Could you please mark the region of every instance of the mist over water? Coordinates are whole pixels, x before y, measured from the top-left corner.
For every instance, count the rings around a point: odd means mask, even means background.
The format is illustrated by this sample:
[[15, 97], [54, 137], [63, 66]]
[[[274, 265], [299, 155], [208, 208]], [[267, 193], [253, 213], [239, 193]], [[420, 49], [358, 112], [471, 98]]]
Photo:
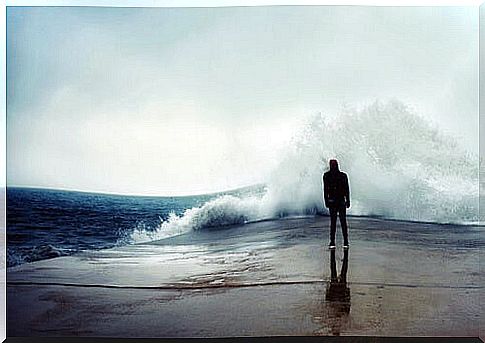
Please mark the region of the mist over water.
[[349, 214], [354, 215], [379, 216], [391, 219], [445, 223], [469, 224], [478, 222], [478, 157], [468, 152], [460, 146], [455, 138], [444, 133], [399, 100], [384, 102], [377, 101], [360, 109], [345, 108], [337, 117], [320, 113], [313, 116], [292, 139], [284, 154], [276, 157], [281, 160], [266, 182], [264, 190], [242, 196], [226, 195], [210, 201], [201, 206], [189, 209], [182, 215], [173, 214], [154, 231], [135, 230], [132, 235], [133, 242], [140, 242], [163, 238], [183, 233], [192, 229], [245, 223], [251, 221], [294, 215], [327, 213], [323, 207], [322, 190], [322, 175], [327, 169], [329, 158], [337, 158], [343, 171], [349, 175], [352, 205]]

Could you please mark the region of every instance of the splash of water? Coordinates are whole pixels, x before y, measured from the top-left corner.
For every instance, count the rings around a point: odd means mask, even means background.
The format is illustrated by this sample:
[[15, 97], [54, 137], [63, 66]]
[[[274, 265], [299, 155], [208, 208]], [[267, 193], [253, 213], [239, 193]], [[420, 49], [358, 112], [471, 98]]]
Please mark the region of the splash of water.
[[291, 214], [325, 213], [322, 198], [322, 174], [326, 171], [329, 158], [337, 158], [342, 169], [349, 174], [352, 204], [349, 214], [382, 216], [386, 218], [444, 223], [474, 223], [478, 221], [478, 157], [466, 152], [453, 137], [446, 135], [399, 101], [391, 101], [386, 103], [376, 102], [360, 110], [346, 110], [334, 119], [321, 114], [313, 116], [298, 134], [294, 136], [285, 154], [267, 182], [265, 192], [240, 197], [227, 195], [210, 201], [199, 207], [188, 209], [181, 217], [173, 214], [154, 231], [135, 230], [132, 236], [133, 241], [140, 242], [159, 239], [207, 227], [240, 224], [250, 221], [278, 217]]
[[305, 208], [322, 205], [321, 176], [326, 169], [329, 158], [337, 158], [350, 179], [352, 206], [351, 213], [355, 215], [377, 215], [395, 219], [437, 222], [472, 222], [478, 219], [478, 158], [466, 152], [453, 137], [446, 135], [400, 102], [392, 101], [385, 103], [376, 102], [359, 111], [347, 110], [333, 122], [323, 115], [314, 116], [299, 135], [295, 136], [293, 147], [268, 185], [269, 191], [274, 193], [273, 198], [278, 199], [275, 208], [290, 207]]

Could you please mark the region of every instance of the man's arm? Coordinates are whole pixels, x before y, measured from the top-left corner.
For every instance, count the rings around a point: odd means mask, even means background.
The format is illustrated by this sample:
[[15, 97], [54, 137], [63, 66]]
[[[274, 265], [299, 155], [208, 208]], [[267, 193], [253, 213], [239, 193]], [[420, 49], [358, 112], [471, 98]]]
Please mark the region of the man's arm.
[[329, 208], [328, 207], [328, 184], [325, 179], [325, 173], [323, 176], [323, 181], [324, 195], [324, 199], [325, 207]]
[[347, 175], [345, 175], [345, 189], [346, 207], [349, 208], [350, 206], [350, 197], [349, 184]]

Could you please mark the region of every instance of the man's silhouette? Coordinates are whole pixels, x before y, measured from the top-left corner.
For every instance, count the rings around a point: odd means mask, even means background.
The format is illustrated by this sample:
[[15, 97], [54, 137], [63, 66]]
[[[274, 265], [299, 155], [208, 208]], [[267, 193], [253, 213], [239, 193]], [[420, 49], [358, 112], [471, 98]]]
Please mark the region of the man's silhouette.
[[339, 170], [338, 163], [336, 159], [331, 159], [329, 163], [331, 169], [323, 175], [324, 195], [325, 206], [329, 209], [331, 221], [330, 234], [330, 242], [329, 246], [331, 249], [335, 248], [335, 240], [337, 216], [339, 216], [344, 242], [344, 248], [349, 248], [348, 235], [348, 231], [346, 219], [346, 208], [350, 208], [350, 199], [348, 178], [347, 175]]

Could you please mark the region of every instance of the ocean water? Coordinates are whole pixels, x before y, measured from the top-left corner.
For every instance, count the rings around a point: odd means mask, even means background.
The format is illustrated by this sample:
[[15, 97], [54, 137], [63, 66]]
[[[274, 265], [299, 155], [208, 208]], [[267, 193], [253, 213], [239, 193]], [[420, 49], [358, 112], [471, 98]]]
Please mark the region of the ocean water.
[[[121, 244], [130, 244], [135, 242], [136, 233], [142, 232], [148, 235], [160, 228], [160, 224], [172, 215], [182, 215], [185, 210], [198, 207], [210, 200], [229, 193], [221, 193], [197, 196], [171, 197], [129, 196], [44, 189], [7, 187], [7, 266], [12, 266], [28, 262], [72, 254], [79, 251], [85, 250], [109, 248]], [[228, 192], [237, 195], [244, 194], [245, 190]]]
[[337, 158], [342, 169], [349, 175], [352, 204], [349, 214], [355, 216], [366, 216], [409, 221], [466, 225], [479, 224], [479, 159], [460, 145], [458, 140], [448, 135], [400, 102], [391, 101], [386, 103], [377, 102], [359, 110], [349, 110], [334, 118], [321, 114], [313, 116], [293, 138], [284, 156], [278, 156], [279, 165], [267, 178], [266, 184], [222, 193], [185, 197], [148, 197], [111, 195], [64, 191], [7, 187], [7, 265], [11, 266], [37, 260], [70, 254], [82, 250], [107, 248], [122, 244], [133, 244], [163, 239], [211, 227], [220, 227], [291, 216], [327, 214], [322, 202], [322, 174], [326, 171], [329, 158]]

